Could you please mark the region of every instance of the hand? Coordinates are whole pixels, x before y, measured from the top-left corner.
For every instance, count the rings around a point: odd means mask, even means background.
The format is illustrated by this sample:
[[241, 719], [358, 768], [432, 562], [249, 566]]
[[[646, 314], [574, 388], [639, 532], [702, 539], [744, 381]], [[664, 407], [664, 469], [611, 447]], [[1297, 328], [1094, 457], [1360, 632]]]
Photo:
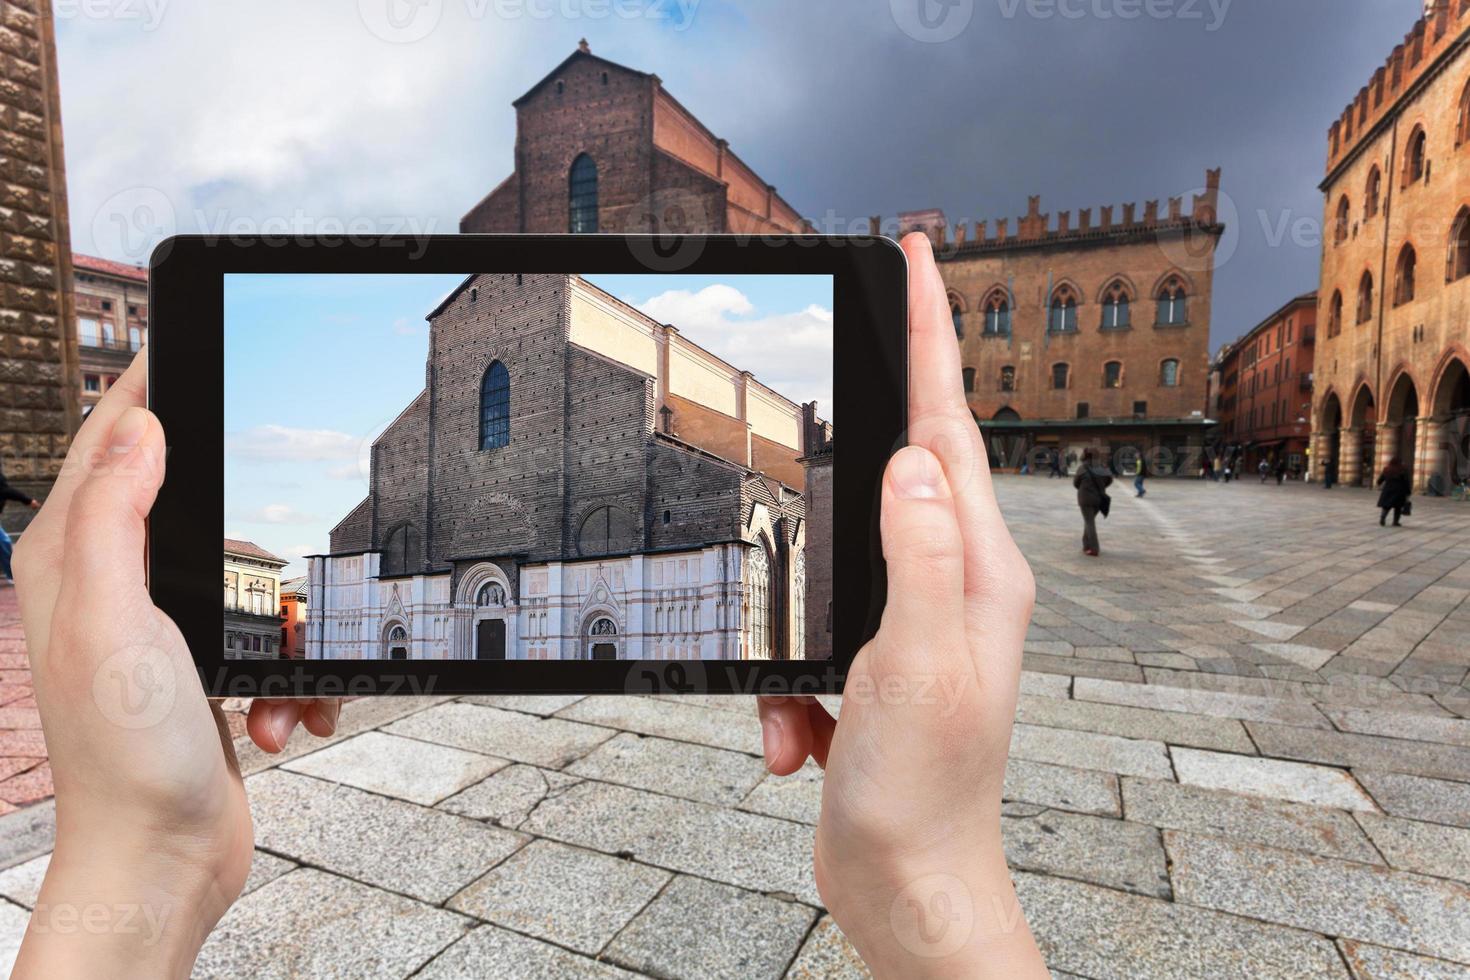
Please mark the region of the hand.
[[826, 769], [814, 857], [818, 893], [876, 976], [1048, 976], [1014, 894], [1001, 845], [1000, 820], [1003, 779], [1018, 691], [1022, 647], [1034, 600], [1033, 576], [1004, 525], [993, 494], [984, 443], [961, 390], [961, 366], [945, 292], [926, 237], [913, 233], [901, 242], [909, 260], [910, 338], [909, 444], [888, 465], [882, 492], [881, 532], [888, 573], [888, 600], [877, 636], [858, 652], [848, 675], [839, 722], [811, 698], [761, 698], [766, 764], [778, 775], [797, 771], [809, 755]]
[[[240, 892], [251, 864], [253, 845], [251, 819], [227, 726], [218, 707], [206, 700], [191, 656], [175, 624], [152, 604], [145, 582], [145, 519], [164, 476], [164, 434], [158, 420], [144, 408], [147, 356], [142, 352], [91, 413], [78, 434], [47, 502], [21, 537], [13, 559], [35, 695], [53, 771], [57, 826], [56, 847], [16, 965], [15, 977], [98, 976], [187, 976], [203, 939]], [[252, 704], [247, 730], [261, 748], [278, 752], [299, 720], [315, 735], [328, 735], [336, 728], [337, 702], [257, 702]]]

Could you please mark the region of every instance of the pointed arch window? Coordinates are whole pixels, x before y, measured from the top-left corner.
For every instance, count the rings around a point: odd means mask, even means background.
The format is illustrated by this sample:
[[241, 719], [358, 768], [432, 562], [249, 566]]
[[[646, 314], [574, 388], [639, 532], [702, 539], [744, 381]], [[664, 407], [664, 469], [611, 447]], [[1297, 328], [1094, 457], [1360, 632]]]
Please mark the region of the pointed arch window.
[[1334, 245], [1341, 245], [1348, 240], [1351, 218], [1350, 201], [1344, 193], [1339, 200], [1333, 225], [1333, 237]]
[[1403, 186], [1407, 187], [1425, 178], [1428, 170], [1427, 149], [1427, 134], [1421, 125], [1412, 133], [1406, 146], [1405, 154]]
[[1127, 329], [1131, 324], [1131, 304], [1129, 292], [1122, 281], [1114, 281], [1105, 291], [1103, 299], [1101, 329], [1106, 330], [1118, 330]]
[[1456, 281], [1470, 275], [1470, 207], [1463, 207], [1456, 217], [1451, 231], [1447, 269], [1447, 281]]
[[1179, 369], [1179, 361], [1176, 359], [1166, 359], [1161, 363], [1160, 376], [1161, 385], [1165, 387], [1174, 387], [1178, 386]]
[[1104, 364], [1104, 370], [1103, 387], [1110, 389], [1122, 388], [1123, 366], [1120, 361], [1109, 361]]
[[1401, 250], [1395, 271], [1394, 293], [1393, 302], [1395, 307], [1411, 302], [1415, 295], [1415, 282], [1417, 255], [1412, 245], [1406, 243]]
[[1468, 82], [1462, 94], [1458, 108], [1456, 145], [1460, 146], [1470, 141], [1470, 82]]
[[949, 293], [949, 303], [951, 312], [952, 322], [957, 339], [963, 339], [964, 333], [963, 306], [959, 297], [953, 293]]
[[1000, 391], [1005, 392], [1014, 392], [1016, 389], [1016, 372], [1014, 366], [1006, 365], [1001, 368], [999, 381]]
[[770, 590], [771, 563], [765, 543], [761, 540], [750, 550], [747, 566], [748, 575], [749, 649], [750, 657], [766, 659], [771, 657]]
[[1358, 292], [1357, 323], [1362, 324], [1367, 322], [1373, 317], [1373, 305], [1374, 285], [1371, 271], [1365, 271], [1360, 280]]
[[1008, 295], [1004, 290], [995, 289], [988, 295], [983, 309], [984, 315], [983, 333], [988, 336], [1009, 336], [1011, 332], [1011, 308]]
[[1382, 177], [1379, 167], [1375, 165], [1371, 170], [1367, 180], [1365, 191], [1364, 220], [1372, 219], [1379, 213], [1382, 191], [1381, 187]]
[[597, 166], [590, 156], [584, 153], [574, 160], [569, 173], [569, 232], [574, 233], [594, 233], [598, 232], [598, 175]]
[[1066, 389], [1068, 387], [1070, 371], [1069, 365], [1065, 363], [1055, 363], [1052, 368], [1052, 388], [1056, 390]]
[[480, 392], [480, 449], [484, 450], [507, 446], [509, 439], [509, 390], [510, 386], [508, 372], [504, 365], [498, 360], [491, 364], [482, 378]]
[[1050, 301], [1048, 330], [1052, 333], [1069, 333], [1076, 332], [1078, 328], [1078, 302], [1076, 293], [1070, 286], [1063, 284], [1054, 290]]
[[1327, 323], [1327, 334], [1329, 338], [1338, 336], [1341, 332], [1344, 303], [1343, 296], [1340, 290], [1336, 290], [1333, 295], [1329, 304]]
[[1188, 302], [1187, 293], [1181, 280], [1172, 276], [1161, 288], [1157, 298], [1157, 325], [1188, 325]]

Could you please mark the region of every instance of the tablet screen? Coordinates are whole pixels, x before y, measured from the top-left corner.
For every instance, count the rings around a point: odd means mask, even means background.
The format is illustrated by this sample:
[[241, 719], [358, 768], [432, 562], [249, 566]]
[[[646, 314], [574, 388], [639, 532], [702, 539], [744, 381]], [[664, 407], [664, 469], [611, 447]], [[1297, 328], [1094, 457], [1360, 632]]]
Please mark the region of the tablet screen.
[[385, 660], [818, 660], [832, 655], [833, 278], [829, 275], [228, 273], [224, 278], [224, 659]]

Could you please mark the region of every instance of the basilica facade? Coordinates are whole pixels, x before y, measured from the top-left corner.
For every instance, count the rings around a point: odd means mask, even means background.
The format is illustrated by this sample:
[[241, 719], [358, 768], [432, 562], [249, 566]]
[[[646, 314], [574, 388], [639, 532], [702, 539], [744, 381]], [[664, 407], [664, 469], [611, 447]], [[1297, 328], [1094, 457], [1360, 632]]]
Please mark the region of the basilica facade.
[[[432, 312], [424, 389], [372, 445], [370, 494], [331, 531], [329, 551], [309, 558], [305, 655], [317, 659], [796, 659], [831, 651], [825, 625], [812, 633], [807, 609], [817, 609], [823, 623], [830, 607], [830, 576], [806, 576], [808, 472], [825, 482], [831, 456], [831, 426], [754, 378], [576, 275], [472, 274]], [[814, 537], [830, 543], [830, 528]]]

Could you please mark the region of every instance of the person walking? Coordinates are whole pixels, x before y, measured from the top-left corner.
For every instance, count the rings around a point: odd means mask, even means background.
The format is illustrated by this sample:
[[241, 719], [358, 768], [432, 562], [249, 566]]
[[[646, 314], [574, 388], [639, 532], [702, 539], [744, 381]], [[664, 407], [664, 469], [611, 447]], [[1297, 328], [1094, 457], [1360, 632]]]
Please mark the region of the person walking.
[[1335, 465], [1335, 460], [1329, 456], [1325, 456], [1322, 463], [1323, 469], [1323, 481], [1324, 489], [1330, 490], [1335, 485], [1337, 476]]
[[1084, 522], [1083, 553], [1096, 558], [1100, 553], [1100, 545], [1096, 528], [1096, 518], [1099, 513], [1106, 517], [1110, 509], [1111, 501], [1105, 490], [1112, 483], [1112, 477], [1105, 471], [1095, 466], [1091, 451], [1085, 451], [1082, 456], [1080, 467], [1073, 481]]
[[1048, 475], [1048, 479], [1055, 478], [1062, 478], [1063, 474], [1061, 468], [1061, 458], [1059, 450], [1052, 448], [1048, 454], [1050, 471]]
[[1278, 487], [1283, 484], [1286, 474], [1286, 461], [1284, 456], [1278, 456], [1275, 466], [1275, 476]]
[[1395, 456], [1391, 459], [1378, 478], [1377, 483], [1381, 488], [1378, 504], [1381, 511], [1380, 526], [1385, 525], [1389, 511], [1393, 512], [1393, 527], [1401, 526], [1400, 519], [1402, 514], [1408, 512], [1410, 507], [1409, 500], [1411, 488], [1408, 473], [1399, 456]]
[[1257, 468], [1261, 484], [1265, 484], [1267, 480], [1270, 470], [1270, 465], [1267, 459], [1263, 457], [1259, 463]]
[[[34, 510], [41, 508], [39, 501], [16, 489], [6, 479], [2, 469], [0, 469], [0, 513], [3, 513], [5, 502], [14, 501], [25, 504]], [[13, 584], [11, 561], [13, 550], [13, 541], [1, 525], [0, 527], [0, 584], [7, 585]]]
[[1146, 470], [1142, 456], [1140, 455], [1135, 462], [1133, 487], [1134, 486], [1136, 493], [1136, 497], [1141, 498], [1146, 495], [1145, 482]]

